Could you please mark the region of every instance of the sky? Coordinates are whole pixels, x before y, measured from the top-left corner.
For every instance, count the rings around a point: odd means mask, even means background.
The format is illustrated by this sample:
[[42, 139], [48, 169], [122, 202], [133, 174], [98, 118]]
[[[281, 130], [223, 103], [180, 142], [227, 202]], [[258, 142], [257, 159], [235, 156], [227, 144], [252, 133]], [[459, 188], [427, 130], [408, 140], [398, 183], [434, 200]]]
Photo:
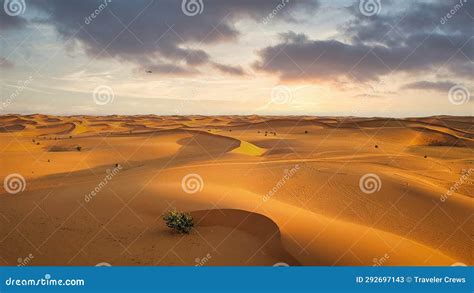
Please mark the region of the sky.
[[474, 91], [474, 0], [405, 1], [385, 0], [336, 1], [314, 0], [81, 0], [0, 0], [0, 114], [107, 115], [116, 114], [199, 115], [288, 115], [410, 117], [440, 115], [473, 115], [474, 101], [471, 96]]

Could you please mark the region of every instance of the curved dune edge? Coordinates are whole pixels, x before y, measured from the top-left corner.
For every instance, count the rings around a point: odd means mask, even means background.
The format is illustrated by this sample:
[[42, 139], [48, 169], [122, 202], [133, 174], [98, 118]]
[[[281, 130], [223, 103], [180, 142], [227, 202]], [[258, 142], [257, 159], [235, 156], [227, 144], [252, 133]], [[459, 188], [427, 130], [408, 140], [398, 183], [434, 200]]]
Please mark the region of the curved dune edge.
[[[179, 206], [186, 206], [186, 202], [208, 207], [210, 202], [219, 202], [219, 208], [232, 208], [249, 211], [263, 215], [271, 219], [280, 228], [283, 247], [302, 265], [340, 266], [361, 265], [371, 266], [376, 264], [376, 260], [388, 256], [388, 260], [383, 265], [396, 266], [418, 266], [422, 265], [443, 266], [449, 266], [457, 261], [439, 251], [401, 236], [373, 228], [336, 219], [333, 219], [271, 199], [262, 203], [262, 196], [249, 191], [240, 189], [230, 190], [223, 186], [206, 186], [206, 191], [193, 198], [179, 190], [179, 184], [171, 183], [165, 184], [149, 185], [149, 191], [158, 194], [169, 194], [175, 199], [179, 199], [183, 201]], [[222, 194], [227, 194], [223, 199]]]
[[232, 150], [231, 153], [241, 154], [245, 155], [254, 156], [262, 156], [268, 150], [259, 147], [251, 143], [246, 141], [240, 140], [240, 146]]
[[[299, 262], [289, 253], [285, 250], [282, 244], [280, 231], [278, 225], [269, 218], [260, 214], [242, 210], [230, 209], [211, 209], [209, 210], [202, 210], [190, 212], [198, 229], [201, 227], [215, 226], [231, 228], [245, 232], [255, 237], [261, 241], [261, 249], [265, 254], [274, 259], [292, 266], [299, 265]], [[246, 262], [250, 263], [252, 259], [250, 255]]]

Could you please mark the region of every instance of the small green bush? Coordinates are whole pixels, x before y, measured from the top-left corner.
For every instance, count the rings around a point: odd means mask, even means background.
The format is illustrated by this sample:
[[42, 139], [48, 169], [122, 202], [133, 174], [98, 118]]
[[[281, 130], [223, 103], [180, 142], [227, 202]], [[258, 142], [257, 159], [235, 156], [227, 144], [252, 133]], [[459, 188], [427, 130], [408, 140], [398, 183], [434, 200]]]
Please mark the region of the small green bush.
[[170, 211], [168, 211], [168, 213], [163, 216], [163, 219], [168, 227], [176, 230], [180, 233], [184, 234], [188, 234], [191, 230], [194, 225], [192, 216], [190, 214], [174, 210]]

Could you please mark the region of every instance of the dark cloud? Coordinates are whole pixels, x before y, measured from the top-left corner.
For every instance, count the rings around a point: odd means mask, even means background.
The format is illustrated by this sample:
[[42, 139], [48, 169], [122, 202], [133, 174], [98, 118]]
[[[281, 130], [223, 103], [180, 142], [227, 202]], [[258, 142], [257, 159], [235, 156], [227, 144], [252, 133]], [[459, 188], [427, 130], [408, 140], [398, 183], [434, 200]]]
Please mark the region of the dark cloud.
[[16, 16], [12, 16], [8, 15], [5, 11], [4, 6], [5, 1], [4, 0], [0, 0], [0, 31], [3, 31], [13, 29], [17, 29], [25, 27], [27, 23], [26, 19], [24, 18], [20, 15]]
[[[349, 78], [353, 75], [361, 79], [372, 79], [381, 74], [387, 73], [390, 69], [384, 65], [378, 58], [370, 54], [371, 47], [363, 45], [354, 46], [333, 40], [329, 41], [315, 41], [309, 40], [307, 36], [290, 32], [282, 35], [282, 43], [265, 48], [259, 51], [260, 60], [253, 65], [258, 70], [273, 73], [278, 75], [284, 80], [292, 80], [305, 79], [320, 80], [333, 79], [344, 76]], [[387, 49], [383, 47], [377, 47], [377, 53], [381, 55], [387, 55]]]
[[310, 40], [308, 36], [291, 32], [281, 35], [281, 43], [264, 48], [258, 52], [259, 59], [254, 65], [256, 69], [275, 74], [285, 80], [321, 80], [346, 78], [360, 80], [377, 80], [380, 76], [395, 72], [417, 73], [422, 72], [437, 72], [440, 68], [452, 75], [463, 78], [471, 78], [474, 71], [474, 41], [472, 34], [474, 7], [474, 2], [464, 3], [447, 21], [443, 21], [443, 17], [450, 13], [459, 1], [440, 1], [425, 3], [413, 2], [405, 9], [397, 11], [389, 5], [385, 8], [389, 13], [368, 17], [361, 14], [358, 9], [358, 4], [350, 7], [354, 18], [348, 21], [342, 28], [342, 35], [350, 41], [326, 40]]
[[[352, 42], [373, 43], [378, 43], [391, 46], [405, 42], [407, 36], [423, 34], [428, 34], [432, 32], [437, 32], [447, 37], [459, 35], [468, 36], [472, 36], [472, 30], [474, 10], [474, 4], [471, 0], [465, 3], [461, 0], [436, 0], [430, 2], [412, 1], [403, 6], [399, 5], [396, 1], [381, 1], [382, 5], [381, 14], [368, 17], [363, 15], [359, 10], [358, 0], [351, 6], [349, 10], [355, 18], [347, 22], [344, 28], [345, 34], [352, 38]], [[447, 14], [452, 15], [447, 18]]]
[[429, 82], [431, 81], [419, 81], [417, 82], [409, 83], [403, 86], [402, 89], [417, 90], [429, 90], [443, 92], [447, 92], [453, 87], [457, 85], [456, 83], [449, 81]]
[[232, 75], [241, 76], [245, 75], [245, 71], [239, 66], [231, 66], [217, 63], [213, 63], [214, 68], [215, 68], [223, 73], [229, 74]]
[[[234, 23], [243, 18], [250, 18], [258, 21], [275, 8], [282, 1], [276, 0], [230, 0], [226, 1], [218, 0], [209, 0], [203, 1], [204, 7], [202, 14], [194, 16], [188, 16], [183, 13], [181, 5], [183, 1], [171, 0], [138, 0], [134, 1], [116, 0], [109, 2], [89, 0], [39, 0], [30, 2], [38, 9], [45, 12], [49, 17], [46, 21], [54, 25], [59, 34], [65, 39], [72, 38], [83, 46], [88, 54], [97, 58], [104, 58], [111, 57], [132, 62], [143, 67], [155, 68], [158, 73], [168, 69], [184, 73], [197, 72], [188, 68], [212, 63], [211, 58], [206, 52], [199, 48], [201, 44], [208, 45], [235, 40], [241, 33], [235, 28]], [[303, 8], [310, 12], [317, 8], [317, 2], [312, 0], [290, 2], [285, 8], [288, 12]], [[221, 67], [223, 71], [232, 72], [231, 68]], [[283, 13], [280, 19], [287, 19]]]

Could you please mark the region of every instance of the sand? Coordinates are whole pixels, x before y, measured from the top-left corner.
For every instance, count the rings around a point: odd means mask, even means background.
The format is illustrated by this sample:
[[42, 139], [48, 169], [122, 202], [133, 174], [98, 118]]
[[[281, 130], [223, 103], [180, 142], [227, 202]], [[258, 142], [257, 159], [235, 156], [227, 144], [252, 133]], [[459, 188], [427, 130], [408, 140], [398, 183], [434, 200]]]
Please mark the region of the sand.
[[[347, 265], [430, 266], [460, 263], [473, 266], [473, 216], [474, 146], [474, 118], [445, 116], [401, 119], [337, 117], [191, 116], [54, 116], [38, 115], [0, 115], [0, 178], [5, 179], [12, 174], [20, 174], [25, 180], [24, 188], [14, 194], [3, 186], [0, 196], [0, 265], [20, 265], [28, 258], [28, 265], [94, 265], [105, 262], [114, 265], [248, 265], [255, 266], [290, 265], [343, 266]], [[192, 214], [196, 226], [188, 236], [169, 230], [161, 219], [163, 214], [175, 208]], [[362, 190], [360, 180], [368, 174], [375, 174], [379, 180], [374, 189]]]

